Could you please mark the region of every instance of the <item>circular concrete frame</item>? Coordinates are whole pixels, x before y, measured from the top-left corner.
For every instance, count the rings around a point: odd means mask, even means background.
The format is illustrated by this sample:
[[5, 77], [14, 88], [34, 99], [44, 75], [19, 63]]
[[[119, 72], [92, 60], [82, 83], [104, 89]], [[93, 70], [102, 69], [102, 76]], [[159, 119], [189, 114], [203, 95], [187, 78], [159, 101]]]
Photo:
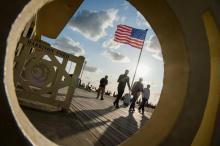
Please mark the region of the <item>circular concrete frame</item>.
[[146, 3], [133, 0], [129, 0], [141, 13], [149, 22], [153, 28], [157, 36], [160, 41], [161, 46], [164, 60], [164, 76], [163, 87], [158, 105], [151, 118], [138, 132], [123, 143], [122, 145], [130, 146], [139, 145], [146, 145], [153, 146], [161, 144], [170, 133], [177, 121], [178, 117], [181, 112], [182, 108], [184, 104], [184, 100], [187, 95], [187, 90], [189, 75], [189, 66], [187, 50], [184, 40], [184, 36], [182, 32], [181, 27], [174, 13], [165, 1], [156, 1], [150, 0]]
[[[186, 46], [183, 32], [175, 14], [164, 0], [153, 1], [155, 0], [149, 0], [146, 2], [138, 2], [134, 0], [130, 0], [133, 5], [143, 14], [153, 27], [161, 43], [165, 65], [164, 66], [164, 84], [160, 100], [158, 106], [153, 115], [151, 120], [141, 129], [134, 135], [124, 142], [122, 145], [130, 146], [135, 145], [145, 145], [147, 141], [147, 145], [151, 146], [163, 144], [163, 141], [169, 137], [174, 127], [178, 127], [178, 118], [179, 118], [185, 103], [185, 101], [189, 91], [188, 87], [190, 76], [189, 68], [190, 68], [189, 60], [190, 56]], [[5, 79], [4, 77], [5, 86], [8, 97], [9, 103], [12, 108], [12, 112], [19, 127], [26, 138], [34, 145], [57, 145], [50, 141], [38, 132], [24, 114], [18, 104], [13, 81], [13, 59], [16, 46], [24, 27], [31, 18], [37, 11], [41, 7], [47, 2], [52, 0], [33, 0], [25, 7], [13, 25], [10, 32], [7, 42], [7, 49], [4, 73]], [[198, 127], [194, 127], [194, 131], [197, 131]], [[195, 136], [195, 133], [191, 135]]]

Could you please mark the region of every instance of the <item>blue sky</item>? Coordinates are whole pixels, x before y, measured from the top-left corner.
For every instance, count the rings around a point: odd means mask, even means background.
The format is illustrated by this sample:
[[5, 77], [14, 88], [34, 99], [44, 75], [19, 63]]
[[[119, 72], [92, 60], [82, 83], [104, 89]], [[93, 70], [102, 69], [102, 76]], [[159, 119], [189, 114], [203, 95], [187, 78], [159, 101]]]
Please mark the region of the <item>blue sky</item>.
[[131, 81], [133, 76], [140, 50], [125, 44], [120, 44], [113, 41], [114, 33], [118, 24], [123, 24], [140, 29], [148, 29], [142, 54], [137, 75], [135, 81], [140, 77], [144, 77], [144, 84], [151, 84], [151, 93], [150, 102], [157, 104], [162, 87], [164, 70], [160, 44], [154, 32], [151, 27], [145, 19], [134, 7], [124, 0], [85, 0], [73, 16], [60, 34], [57, 39], [50, 39], [45, 37], [41, 38], [46, 41], [56, 48], [71, 54], [80, 55], [85, 56], [87, 63], [85, 71], [81, 80], [86, 83], [90, 82], [94, 85], [98, 87], [99, 81], [104, 75], [109, 75], [109, 84], [106, 89], [113, 91], [117, 91], [117, 79], [120, 74], [124, 73], [125, 68], [130, 70], [129, 76]]

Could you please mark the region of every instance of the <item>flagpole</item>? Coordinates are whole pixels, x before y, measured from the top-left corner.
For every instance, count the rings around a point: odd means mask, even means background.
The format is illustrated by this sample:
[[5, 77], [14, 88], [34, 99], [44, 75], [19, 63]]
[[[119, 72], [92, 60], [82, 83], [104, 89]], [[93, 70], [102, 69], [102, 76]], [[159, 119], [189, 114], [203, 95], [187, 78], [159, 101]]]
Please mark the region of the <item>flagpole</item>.
[[139, 54], [138, 61], [136, 66], [134, 75], [132, 81], [131, 87], [133, 87], [134, 81], [137, 71], [137, 70], [140, 60], [143, 49], [143, 46]]
[[[131, 89], [133, 87], [134, 81], [137, 71], [140, 60], [141, 56], [143, 51], [144, 43], [143, 44], [141, 50], [139, 54], [138, 61], [136, 66], [134, 75], [132, 80]], [[145, 42], [146, 35], [145, 36], [144, 40]], [[148, 28], [147, 30], [146, 28], [146, 33], [147, 33]]]

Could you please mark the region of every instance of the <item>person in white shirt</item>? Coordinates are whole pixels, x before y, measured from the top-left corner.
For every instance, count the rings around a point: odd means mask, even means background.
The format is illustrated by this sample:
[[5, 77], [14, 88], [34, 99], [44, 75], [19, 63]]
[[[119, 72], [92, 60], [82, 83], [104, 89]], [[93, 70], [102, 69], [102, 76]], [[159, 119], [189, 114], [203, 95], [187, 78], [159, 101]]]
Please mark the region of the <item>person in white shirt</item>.
[[142, 96], [142, 102], [139, 107], [138, 109], [140, 113], [142, 109], [142, 114], [144, 114], [144, 109], [146, 102], [148, 102], [150, 95], [150, 85], [148, 84], [146, 88], [143, 89]]

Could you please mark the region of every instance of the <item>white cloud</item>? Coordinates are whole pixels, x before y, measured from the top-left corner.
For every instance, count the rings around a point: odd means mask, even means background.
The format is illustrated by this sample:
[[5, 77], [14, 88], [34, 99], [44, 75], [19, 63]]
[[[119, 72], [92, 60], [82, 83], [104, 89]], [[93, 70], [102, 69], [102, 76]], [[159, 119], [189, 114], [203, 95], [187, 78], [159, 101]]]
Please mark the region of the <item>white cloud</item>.
[[108, 58], [113, 62], [123, 63], [127, 63], [130, 62], [130, 59], [126, 56], [115, 50], [109, 49], [105, 51], [102, 55]]
[[121, 45], [121, 44], [115, 41], [114, 42], [114, 38], [110, 38], [110, 39], [103, 42], [102, 46], [103, 48], [112, 49], [118, 49]]
[[85, 71], [91, 72], [95, 72], [99, 69], [96, 67], [92, 66], [88, 66], [86, 65], [85, 67]]
[[110, 27], [113, 27], [113, 24], [115, 20], [118, 20], [118, 15], [117, 17], [118, 10], [116, 9], [109, 9], [105, 11], [92, 11], [84, 10], [77, 14], [69, 23], [69, 25], [72, 29], [72, 30], [76, 31], [80, 33], [85, 37], [93, 41], [96, 41], [105, 36], [106, 36], [106, 29]]
[[152, 56], [156, 59], [163, 61], [163, 58], [161, 53], [154, 53]]
[[92, 73], [98, 73], [102, 72], [100, 69], [94, 66], [92, 66], [86, 65], [85, 67], [85, 71]]
[[120, 20], [121, 23], [124, 23], [127, 18], [126, 16], [121, 16], [119, 20]]
[[150, 40], [146, 42], [147, 46], [147, 50], [151, 52], [160, 52], [161, 51], [161, 47], [158, 39], [156, 36], [157, 35], [151, 35], [149, 39]]
[[120, 6], [125, 10], [127, 10], [131, 5], [128, 1], [124, 1], [122, 5]]
[[138, 11], [137, 10], [136, 17], [136, 22], [137, 26], [148, 26], [146, 27], [151, 28], [149, 23], [148, 23], [142, 14]]
[[70, 38], [66, 37], [60, 37], [62, 38], [58, 38], [52, 46], [58, 49], [71, 54], [76, 55], [84, 55], [85, 53], [84, 49], [81, 47], [79, 42], [77, 42]]
[[149, 41], [146, 41], [147, 50], [152, 53], [152, 55], [155, 59], [162, 60], [163, 60], [161, 49], [161, 48], [158, 38], [157, 39], [156, 35], [152, 35], [151, 37], [150, 35]]

